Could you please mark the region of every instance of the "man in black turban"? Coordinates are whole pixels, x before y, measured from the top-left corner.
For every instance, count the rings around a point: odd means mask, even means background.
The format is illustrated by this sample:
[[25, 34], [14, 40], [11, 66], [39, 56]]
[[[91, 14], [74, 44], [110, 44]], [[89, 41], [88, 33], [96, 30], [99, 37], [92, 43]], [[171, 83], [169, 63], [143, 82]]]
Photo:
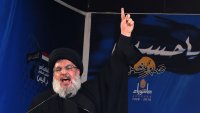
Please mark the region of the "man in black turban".
[[34, 100], [31, 109], [28, 111], [31, 113], [127, 113], [128, 111], [128, 99], [127, 101], [128, 85], [127, 87], [129, 65], [135, 63], [139, 59], [141, 54], [139, 52], [135, 47], [131, 46], [131, 34], [134, 27], [134, 21], [131, 19], [129, 14], [125, 15], [122, 7], [121, 12], [121, 35], [113, 53], [109, 61], [106, 65], [102, 70], [98, 77], [90, 81], [87, 81], [81, 85], [80, 77], [83, 71], [83, 65], [81, 60], [79, 56], [76, 52], [72, 50], [67, 48], [63, 48], [55, 49], [50, 55], [49, 66], [50, 72], [53, 72], [53, 90], [47, 91], [41, 94]]

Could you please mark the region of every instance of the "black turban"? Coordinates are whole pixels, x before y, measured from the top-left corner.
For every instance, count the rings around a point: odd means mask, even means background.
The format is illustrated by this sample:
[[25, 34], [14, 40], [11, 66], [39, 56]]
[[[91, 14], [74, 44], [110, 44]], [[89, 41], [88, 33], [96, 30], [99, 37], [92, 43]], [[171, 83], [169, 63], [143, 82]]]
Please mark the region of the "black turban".
[[59, 49], [55, 49], [50, 53], [49, 60], [49, 70], [52, 74], [54, 66], [57, 61], [62, 59], [66, 59], [70, 61], [75, 64], [75, 65], [79, 70], [80, 68], [80, 75], [82, 75], [83, 71], [83, 64], [81, 59], [78, 53], [75, 51], [71, 49], [67, 48], [57, 48]]

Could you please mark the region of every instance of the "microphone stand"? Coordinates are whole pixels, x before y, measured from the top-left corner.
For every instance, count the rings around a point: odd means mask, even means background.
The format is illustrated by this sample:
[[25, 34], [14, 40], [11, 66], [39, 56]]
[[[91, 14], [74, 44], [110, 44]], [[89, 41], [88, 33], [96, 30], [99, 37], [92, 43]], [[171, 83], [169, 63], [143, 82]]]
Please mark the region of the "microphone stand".
[[57, 94], [53, 94], [53, 95], [49, 97], [45, 100], [38, 104], [34, 107], [30, 109], [27, 113], [29, 113], [36, 109], [38, 107], [46, 102], [52, 98], [56, 96], [57, 96]]

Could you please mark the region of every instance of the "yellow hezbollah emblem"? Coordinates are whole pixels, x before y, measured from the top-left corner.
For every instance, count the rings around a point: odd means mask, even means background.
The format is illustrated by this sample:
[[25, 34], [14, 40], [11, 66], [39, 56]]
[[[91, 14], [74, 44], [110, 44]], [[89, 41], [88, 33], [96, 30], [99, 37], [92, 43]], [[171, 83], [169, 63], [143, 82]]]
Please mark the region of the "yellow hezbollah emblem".
[[143, 57], [135, 64], [130, 67], [130, 71], [129, 73], [130, 75], [133, 71], [135, 73], [133, 74], [138, 74], [140, 78], [141, 77], [146, 77], [148, 75], [159, 74], [164, 72], [166, 68], [164, 65], [165, 64], [160, 65], [156, 67], [156, 63], [155, 62], [152, 58], [146, 56], [144, 57]]

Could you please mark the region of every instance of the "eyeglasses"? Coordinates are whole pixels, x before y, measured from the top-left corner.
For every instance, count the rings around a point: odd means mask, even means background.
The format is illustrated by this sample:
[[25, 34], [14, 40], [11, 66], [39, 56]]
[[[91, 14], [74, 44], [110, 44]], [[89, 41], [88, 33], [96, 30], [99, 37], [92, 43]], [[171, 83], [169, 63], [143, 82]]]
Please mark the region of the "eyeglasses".
[[[65, 70], [68, 71], [75, 71], [73, 70], [77, 68], [77, 67], [73, 65], [68, 65], [64, 67]], [[54, 72], [59, 73], [61, 72], [63, 68], [61, 67], [57, 66], [59, 67], [55, 67], [53, 70]]]

